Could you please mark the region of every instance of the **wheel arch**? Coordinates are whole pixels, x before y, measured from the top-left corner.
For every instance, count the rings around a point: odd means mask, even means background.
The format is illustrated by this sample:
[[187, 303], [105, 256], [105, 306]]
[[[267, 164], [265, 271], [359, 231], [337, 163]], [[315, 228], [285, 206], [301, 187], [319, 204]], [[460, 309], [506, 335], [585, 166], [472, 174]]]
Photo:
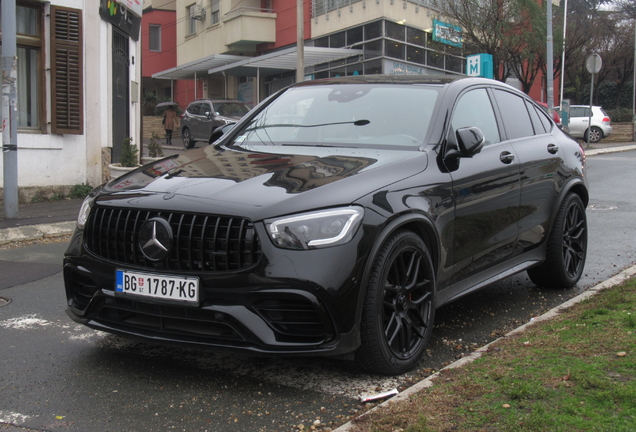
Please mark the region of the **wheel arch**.
[[401, 229], [405, 229], [413, 232], [420, 237], [427, 247], [433, 264], [433, 269], [437, 272], [441, 251], [440, 241], [434, 224], [426, 215], [418, 213], [412, 213], [396, 217], [385, 225], [381, 232], [377, 237], [372, 247], [363, 272], [358, 298], [356, 313], [356, 327], [360, 327], [363, 304], [368, 288], [368, 280], [374, 263], [378, 253], [381, 248], [390, 236]]

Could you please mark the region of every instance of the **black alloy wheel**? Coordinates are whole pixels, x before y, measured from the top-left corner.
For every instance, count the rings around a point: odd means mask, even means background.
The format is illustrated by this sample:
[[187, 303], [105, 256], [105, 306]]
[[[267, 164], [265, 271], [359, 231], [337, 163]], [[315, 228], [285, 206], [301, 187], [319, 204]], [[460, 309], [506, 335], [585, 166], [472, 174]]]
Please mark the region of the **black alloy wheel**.
[[594, 126], [589, 129], [588, 133], [590, 133], [590, 137], [589, 142], [592, 143], [597, 143], [602, 139], [603, 135], [603, 133], [601, 129], [595, 126]]
[[585, 265], [587, 249], [587, 222], [584, 205], [578, 195], [570, 193], [565, 199], [558, 213], [547, 244], [546, 261], [542, 264], [528, 270], [529, 278], [537, 285], [552, 288], [570, 288], [576, 285], [582, 274]]
[[412, 369], [417, 365], [422, 356], [432, 332], [435, 312], [435, 279], [432, 261], [427, 248], [421, 238], [411, 231], [401, 230], [392, 235], [383, 246], [375, 259], [369, 280], [361, 321], [361, 346], [356, 354], [356, 360], [361, 367], [368, 371], [388, 375], [400, 374]]
[[182, 136], [183, 144], [186, 149], [190, 149], [194, 147], [195, 142], [192, 140], [189, 129], [185, 127], [182, 131]]

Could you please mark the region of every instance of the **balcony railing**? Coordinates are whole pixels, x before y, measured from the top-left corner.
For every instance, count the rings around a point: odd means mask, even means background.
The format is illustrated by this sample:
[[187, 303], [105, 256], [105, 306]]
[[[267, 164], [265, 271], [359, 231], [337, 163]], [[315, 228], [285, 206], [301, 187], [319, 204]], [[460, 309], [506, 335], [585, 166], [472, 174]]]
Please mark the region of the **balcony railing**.
[[[376, 0], [312, 0], [312, 18], [319, 16], [338, 9], [343, 8], [362, 1], [372, 2]], [[435, 9], [434, 4], [434, 0], [402, 0], [423, 7], [431, 9]]]
[[262, 13], [267, 14], [271, 14], [275, 13], [274, 9], [263, 8], [249, 7], [242, 7], [231, 10], [224, 15], [224, 20], [230, 19], [233, 17], [242, 15], [253, 14], [258, 14]]

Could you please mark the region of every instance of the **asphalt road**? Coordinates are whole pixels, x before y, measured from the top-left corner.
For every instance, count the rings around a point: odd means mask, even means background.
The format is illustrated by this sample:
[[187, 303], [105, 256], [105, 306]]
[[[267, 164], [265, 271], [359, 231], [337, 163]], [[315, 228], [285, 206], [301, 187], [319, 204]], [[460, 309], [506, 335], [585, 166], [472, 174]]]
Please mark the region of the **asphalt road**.
[[291, 431], [303, 429], [330, 430], [370, 407], [360, 403], [361, 396], [395, 388], [402, 389], [467, 353], [601, 281], [636, 263], [634, 212], [636, 208], [636, 169], [636, 151], [596, 156], [587, 160], [592, 200], [588, 209], [589, 237], [588, 259], [584, 276], [577, 287], [571, 290], [543, 290], [533, 286], [524, 273], [495, 284], [439, 310], [430, 348], [418, 371], [399, 377], [384, 377], [359, 373], [347, 363], [329, 359], [271, 358], [232, 352], [213, 352], [177, 349], [132, 342], [76, 325], [64, 314], [65, 300], [60, 263], [65, 244], [53, 242], [0, 250], [0, 297], [11, 299], [9, 304], [0, 303], [0, 431], [147, 431], [170, 430], [197, 431]]

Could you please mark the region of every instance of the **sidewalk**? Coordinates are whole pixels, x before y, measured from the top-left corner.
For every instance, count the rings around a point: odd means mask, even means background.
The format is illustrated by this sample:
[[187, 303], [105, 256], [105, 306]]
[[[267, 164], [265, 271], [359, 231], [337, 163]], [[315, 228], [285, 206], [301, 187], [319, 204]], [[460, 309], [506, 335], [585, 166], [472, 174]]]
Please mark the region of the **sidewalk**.
[[[77, 199], [66, 200], [20, 205], [17, 218], [11, 219], [4, 218], [4, 213], [0, 211], [0, 245], [11, 242], [39, 239], [39, 238], [60, 236], [72, 233], [83, 200]], [[614, 142], [602, 143], [593, 144], [585, 153], [589, 157], [602, 154], [633, 150], [636, 150], [636, 142]], [[181, 139], [174, 139], [172, 147], [163, 145], [165, 155], [169, 155], [182, 152], [183, 148]], [[196, 145], [201, 146], [202, 142]]]

